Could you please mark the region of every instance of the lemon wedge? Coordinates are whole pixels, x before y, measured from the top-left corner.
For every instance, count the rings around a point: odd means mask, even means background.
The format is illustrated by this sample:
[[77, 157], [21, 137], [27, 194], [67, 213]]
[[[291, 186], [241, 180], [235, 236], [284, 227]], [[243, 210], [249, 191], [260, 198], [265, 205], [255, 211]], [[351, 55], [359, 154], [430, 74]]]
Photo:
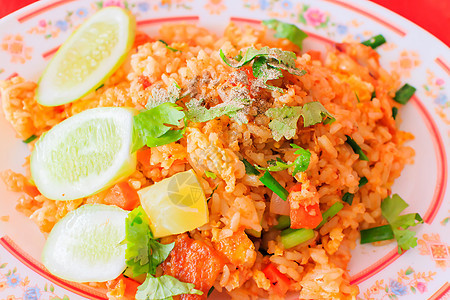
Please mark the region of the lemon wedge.
[[64, 279], [79, 282], [101, 282], [114, 279], [122, 273], [126, 267], [125, 253], [126, 245], [121, 243], [125, 238], [125, 220], [129, 213], [115, 206], [96, 204], [88, 204], [70, 212], [55, 225], [48, 237], [42, 255], [42, 261], [46, 268], [53, 274]]
[[119, 7], [107, 7], [99, 11], [80, 26], [62, 45], [48, 65], [39, 81], [36, 96], [38, 103], [45, 106], [56, 106], [68, 103], [78, 99], [87, 94], [102, 84], [121, 64], [125, 59], [134, 42], [136, 22], [131, 14]]
[[209, 218], [209, 213], [204, 192], [193, 170], [183, 172], [178, 173], [170, 177], [138, 191], [142, 207], [147, 214], [151, 222], [150, 226], [154, 235], [156, 238], [181, 233], [192, 230], [201, 226], [208, 222]]
[[132, 154], [133, 136], [133, 116], [137, 113], [133, 109], [114, 107], [108, 108], [96, 108], [84, 111], [71, 117], [56, 125], [38, 140], [32, 153], [30, 164], [32, 177], [39, 191], [49, 199], [60, 200], [71, 200], [89, 196], [104, 189], [129, 176], [136, 170], [136, 153]]

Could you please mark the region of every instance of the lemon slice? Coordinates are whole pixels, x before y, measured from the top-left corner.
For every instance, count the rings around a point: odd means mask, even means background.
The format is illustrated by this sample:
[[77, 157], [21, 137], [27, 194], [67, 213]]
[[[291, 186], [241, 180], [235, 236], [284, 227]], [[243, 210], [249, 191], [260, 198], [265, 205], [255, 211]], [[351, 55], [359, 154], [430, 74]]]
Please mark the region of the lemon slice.
[[150, 219], [151, 223], [150, 225], [153, 233], [156, 238], [181, 233], [192, 230], [203, 225], [208, 222], [209, 215], [206, 198], [203, 190], [194, 172], [190, 169], [189, 171], [178, 173], [171, 177], [163, 180], [143, 189], [139, 190], [138, 193], [142, 206]]
[[126, 245], [121, 243], [125, 238], [125, 220], [129, 213], [115, 206], [97, 204], [84, 205], [77, 209], [70, 212], [55, 225], [48, 237], [42, 255], [42, 261], [46, 268], [53, 274], [64, 279], [79, 282], [101, 282], [114, 279], [122, 273], [126, 267], [125, 253]]
[[125, 59], [134, 42], [136, 24], [134, 18], [124, 9], [117, 7], [108, 7], [99, 11], [79, 27], [65, 42], [57, 52], [45, 70], [38, 83], [36, 98], [41, 105], [50, 106], [56, 106], [71, 102], [80, 98], [96, 88], [117, 69]]
[[133, 141], [133, 117], [136, 111], [126, 108], [110, 107], [108, 108], [96, 108], [84, 111], [65, 120], [55, 126], [38, 140], [32, 153], [30, 162], [32, 178], [40, 192], [49, 199], [60, 200], [71, 200], [85, 197], [100, 191], [129, 176], [136, 170], [136, 154], [131, 153]]

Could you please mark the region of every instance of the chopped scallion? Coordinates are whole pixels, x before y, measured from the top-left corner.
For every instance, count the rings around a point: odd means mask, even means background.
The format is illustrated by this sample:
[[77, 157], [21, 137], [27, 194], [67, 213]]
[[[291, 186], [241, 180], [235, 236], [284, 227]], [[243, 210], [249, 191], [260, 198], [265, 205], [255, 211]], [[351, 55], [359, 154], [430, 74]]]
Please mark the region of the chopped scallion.
[[253, 229], [248, 228], [246, 229], [245, 230], [245, 231], [247, 234], [257, 238], [260, 238], [262, 233], [260, 232], [262, 231], [257, 231]]
[[260, 175], [260, 172], [250, 163], [245, 159], [240, 160], [244, 163], [246, 174], [251, 175]]
[[285, 249], [288, 249], [294, 247], [311, 239], [315, 237], [314, 231], [311, 229], [293, 229], [289, 228], [284, 230], [281, 233], [281, 241]]
[[205, 171], [206, 178], [207, 177], [212, 179], [216, 179], [217, 177], [217, 175], [213, 172], [209, 171]]
[[371, 95], [371, 102], [375, 97], [376, 99], [376, 91], [374, 90]]
[[207, 294], [207, 298], [208, 297], [211, 295], [215, 288], [214, 287], [213, 285], [209, 290]]
[[358, 154], [360, 159], [365, 161], [369, 161], [368, 157], [366, 155], [362, 150], [361, 148], [350, 136], [346, 135], [347, 139], [346, 140], [347, 144], [349, 144], [355, 153]]
[[25, 140], [22, 141], [27, 144], [35, 140], [37, 137], [36, 135], [33, 135], [31, 136]]
[[157, 40], [160, 42], [164, 44], [167, 49], [172, 51], [175, 52], [180, 51], [180, 52], [182, 51], [169, 46], [168, 43], [163, 40]]
[[104, 84], [102, 84], [96, 88], [95, 91], [97, 91], [98, 90], [104, 86]]
[[368, 179], [365, 177], [361, 177], [359, 183], [358, 187], [360, 188], [366, 184], [368, 183]]
[[340, 202], [336, 202], [327, 210], [322, 214], [323, 219], [322, 222], [314, 229], [318, 229], [321, 227], [339, 212], [345, 206]]
[[342, 198], [342, 202], [343, 201], [349, 204], [350, 205], [352, 205], [354, 194], [347, 192], [346, 192]]
[[360, 243], [362, 244], [371, 243], [379, 241], [389, 240], [394, 238], [394, 234], [392, 230], [390, 225], [384, 225], [382, 226], [376, 227], [360, 231], [361, 239]]
[[386, 43], [386, 40], [383, 35], [380, 34], [372, 37], [368, 40], [362, 42], [361, 44], [371, 47], [373, 49], [375, 49], [385, 43]]
[[392, 107], [392, 116], [394, 120], [395, 120], [398, 113], [398, 108], [396, 107]]
[[283, 215], [278, 218], [278, 224], [272, 227], [279, 230], [283, 230], [284, 229], [289, 228], [291, 223], [290, 218], [291, 217]]
[[404, 105], [405, 104], [408, 102], [415, 92], [417, 90], [414, 87], [406, 83], [397, 91], [393, 99], [397, 102]]
[[358, 95], [355, 91], [356, 100], [357, 98], [358, 103], [360, 103], [360, 100]]
[[267, 171], [265, 171], [264, 175], [260, 178], [259, 179], [262, 183], [276, 194], [282, 199], [286, 201], [289, 194], [289, 192], [277, 182], [271, 174]]

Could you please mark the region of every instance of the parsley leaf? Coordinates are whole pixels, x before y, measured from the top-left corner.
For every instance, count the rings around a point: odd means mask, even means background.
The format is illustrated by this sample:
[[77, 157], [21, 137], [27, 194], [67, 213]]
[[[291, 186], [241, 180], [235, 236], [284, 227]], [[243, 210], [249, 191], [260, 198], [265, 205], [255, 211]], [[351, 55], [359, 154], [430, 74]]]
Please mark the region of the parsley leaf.
[[262, 170], [271, 171], [273, 172], [285, 170], [292, 166], [294, 164], [288, 164], [279, 158], [275, 159], [277, 160], [272, 160], [268, 161], [268, 164], [269, 166], [265, 168], [257, 166], [255, 166], [258, 170]]
[[195, 290], [195, 285], [191, 283], [184, 283], [173, 277], [168, 275], [164, 275], [159, 277], [153, 277], [152, 275], [148, 274], [146, 279], [143, 284], [138, 287], [135, 298], [138, 300], [167, 300], [172, 299], [173, 296], [184, 294], [194, 294], [201, 295], [204, 293], [196, 289]]
[[289, 140], [295, 135], [297, 128], [297, 121], [301, 115], [303, 118], [304, 128], [319, 123], [329, 124], [335, 121], [335, 119], [323, 106], [320, 102], [315, 101], [315, 102], [306, 103], [303, 107], [297, 106], [290, 107], [286, 106], [279, 108], [271, 108], [266, 111], [266, 115], [273, 120], [269, 124], [269, 128], [271, 129], [274, 140], [279, 141], [283, 136]]
[[141, 205], [130, 212], [126, 220], [126, 233], [125, 242], [127, 246], [125, 254], [126, 264], [132, 270], [134, 278], [135, 277], [145, 273], [149, 273], [154, 274], [156, 271], [156, 267], [166, 259], [174, 246], [174, 243], [165, 245], [154, 240], [149, 225], [149, 220]]
[[174, 103], [178, 100], [182, 98], [181, 93], [181, 87], [175, 82], [174, 82], [166, 90], [162, 88], [156, 88], [152, 89], [152, 94], [149, 98], [146, 105], [146, 108], [149, 109], [153, 108], [160, 105], [160, 104], [168, 102], [170, 103]]
[[192, 99], [189, 103], [185, 103], [188, 110], [186, 112], [186, 118], [191, 121], [196, 122], [205, 122], [222, 116], [227, 115], [234, 118], [235, 114], [244, 108], [248, 101], [244, 100], [240, 101], [235, 101], [232, 103], [222, 103], [208, 109], [201, 105], [203, 101], [202, 100]]
[[299, 149], [293, 153], [299, 155], [295, 160], [293, 164], [294, 164], [295, 167], [293, 173], [294, 177], [297, 173], [306, 171], [309, 165], [311, 156], [311, 152], [308, 150], [294, 144], [290, 144], [292, 148]]
[[288, 107], [290, 106], [285, 106], [280, 108], [271, 108], [267, 110], [265, 114], [273, 120], [269, 124], [269, 128], [271, 129], [273, 137], [275, 141], [280, 141], [283, 136], [288, 140], [293, 138], [296, 132], [297, 128], [297, 122], [302, 112], [302, 108], [298, 106]]
[[145, 145], [149, 147], [155, 147], [167, 144], [179, 140], [183, 135], [185, 131], [185, 128], [180, 130], [171, 130], [171, 127], [165, 125], [179, 125], [180, 121], [185, 118], [185, 114], [182, 110], [182, 108], [173, 103], [163, 103], [148, 110], [140, 112], [138, 115], [134, 116], [134, 126], [136, 134], [136, 140], [133, 148], [133, 152], [139, 149]]
[[282, 22], [275, 19], [271, 19], [269, 20], [265, 20], [261, 23], [269, 28], [275, 30], [276, 32], [274, 36], [280, 38], [285, 38], [287, 39], [296, 45], [302, 50], [302, 42], [308, 35], [303, 31], [296, 26], [292, 24]]
[[218, 176], [214, 173], [210, 171], [205, 171], [205, 173], [206, 177], [214, 179], [218, 178], [216, 177]]
[[383, 200], [381, 204], [381, 209], [383, 217], [385, 217], [391, 227], [398, 245], [398, 252], [400, 253], [416, 246], [417, 246], [417, 239], [414, 231], [408, 230], [408, 227], [423, 223], [421, 216], [417, 213], [412, 213], [404, 215], [400, 215], [401, 212], [409, 206], [398, 194], [394, 194], [392, 197], [388, 197]]
[[260, 172], [250, 163], [245, 159], [240, 160], [244, 163], [246, 174], [251, 175], [260, 175]]

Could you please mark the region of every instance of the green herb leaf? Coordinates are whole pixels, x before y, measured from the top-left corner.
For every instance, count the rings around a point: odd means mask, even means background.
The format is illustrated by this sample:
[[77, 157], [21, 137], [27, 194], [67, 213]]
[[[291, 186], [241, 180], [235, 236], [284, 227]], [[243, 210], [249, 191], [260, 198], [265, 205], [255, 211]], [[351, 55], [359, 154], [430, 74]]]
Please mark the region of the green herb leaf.
[[167, 49], [173, 51], [173, 52], [177, 52], [177, 51], [181, 52], [182, 51], [169, 46], [166, 41], [159, 39], [161, 40], [157, 40], [160, 42], [164, 44]]
[[354, 152], [359, 155], [360, 160], [369, 161], [368, 157], [366, 155], [362, 150], [361, 148], [350, 136], [346, 135], [347, 139], [346, 138], [346, 143], [350, 145]]
[[220, 185], [216, 185], [216, 186], [212, 191], [209, 197], [206, 199], [207, 203], [209, 203], [209, 202], [212, 198], [212, 197], [219, 186]]
[[373, 49], [374, 49], [380, 46], [385, 43], [386, 43], [386, 40], [383, 35], [380, 34], [372, 37], [368, 40], [362, 42], [361, 44], [371, 47]]
[[152, 275], [148, 274], [146, 279], [143, 284], [138, 287], [135, 298], [138, 300], [165, 300], [172, 299], [173, 296], [184, 294], [192, 294], [201, 295], [204, 293], [196, 289], [195, 290], [195, 285], [191, 283], [184, 283], [173, 277], [168, 275], [164, 275], [159, 277], [153, 277]]
[[255, 166], [258, 170], [271, 171], [273, 172], [285, 170], [292, 166], [294, 164], [288, 164], [279, 158], [278, 158], [275, 160], [268, 161], [268, 164], [269, 166], [265, 168], [263, 167]]
[[245, 159], [240, 160], [244, 163], [246, 174], [251, 175], [260, 175], [260, 172], [250, 163]]
[[398, 108], [396, 107], [392, 107], [392, 116], [394, 120], [395, 120], [398, 113]]
[[234, 116], [234, 114], [242, 110], [250, 102], [247, 99], [243, 100], [236, 100], [232, 103], [222, 103], [208, 109], [202, 105], [203, 100], [192, 99], [189, 103], [185, 103], [188, 110], [186, 112], [186, 118], [193, 122], [206, 122], [213, 119], [223, 116], [223, 115]]
[[210, 171], [205, 171], [205, 173], [206, 177], [214, 179], [218, 178], [216, 177], [218, 176], [214, 173]]
[[335, 121], [335, 119], [325, 108], [320, 102], [316, 101], [312, 102], [310, 102], [303, 105], [301, 114], [302, 114], [304, 122], [304, 127], [308, 127], [315, 124], [322, 123], [324, 120], [324, 118], [330, 120], [326, 123], [324, 124], [329, 124]]
[[289, 192], [277, 182], [273, 176], [267, 171], [265, 171], [264, 175], [260, 178], [259, 179], [263, 184], [275, 193], [282, 199], [286, 201], [289, 194]]
[[174, 243], [168, 244], [161, 244], [154, 239], [149, 226], [149, 220], [141, 205], [130, 212], [126, 220], [126, 233], [125, 242], [127, 246], [125, 254], [126, 264], [132, 271], [134, 277], [147, 273], [155, 274], [157, 266], [163, 262], [168, 256], [174, 246]]
[[407, 103], [414, 94], [416, 90], [414, 87], [406, 83], [397, 91], [393, 99], [397, 102], [404, 105], [405, 104]]
[[364, 186], [364, 185], [368, 183], [368, 179], [365, 177], [361, 177], [359, 183], [358, 187], [360, 188]]
[[37, 137], [36, 135], [31, 135], [30, 137], [25, 140], [23, 140], [23, 143], [27, 144], [35, 140]]
[[213, 285], [209, 290], [207, 294], [207, 298], [208, 297], [211, 295], [215, 288], [214, 287]]
[[134, 116], [134, 126], [136, 134], [136, 139], [137, 139], [133, 148], [133, 152], [139, 149], [145, 145], [149, 147], [154, 147], [164, 145], [179, 140], [183, 135], [185, 131], [185, 128], [181, 130], [171, 130], [171, 127], [165, 125], [167, 124], [172, 125], [179, 125], [180, 121], [185, 118], [185, 114], [182, 110], [182, 108], [173, 103], [163, 103], [153, 108], [139, 113], [138, 115]]
[[352, 205], [354, 194], [347, 192], [343, 195], [342, 200], [343, 201], [349, 204], [350, 205]]
[[423, 220], [420, 215], [416, 213], [412, 213], [404, 215], [400, 215], [401, 212], [409, 206], [398, 194], [394, 194], [392, 197], [388, 197], [383, 200], [381, 204], [381, 208], [382, 214], [386, 219], [389, 223], [392, 229], [394, 236], [397, 241], [399, 254], [400, 253], [416, 246], [417, 244], [417, 239], [414, 231], [408, 230], [409, 227], [419, 224], [423, 223]]
[[308, 150], [294, 144], [290, 144], [292, 148], [299, 149], [293, 153], [299, 155], [295, 160], [293, 164], [294, 164], [295, 167], [293, 173], [294, 177], [297, 173], [306, 171], [309, 165], [311, 156], [311, 152]]
[[293, 138], [296, 132], [297, 128], [297, 122], [302, 112], [302, 108], [297, 106], [292, 107], [287, 106], [279, 108], [271, 108], [267, 110], [265, 114], [273, 120], [269, 124], [269, 128], [271, 129], [274, 141], [280, 141], [283, 136], [288, 140]]
[[167, 103], [174, 103], [178, 100], [182, 98], [181, 93], [181, 87], [175, 82], [174, 82], [166, 89], [168, 90], [161, 88], [156, 88], [152, 89], [152, 94], [149, 98], [146, 105], [146, 108], [149, 109], [159, 106], [160, 104]]
[[265, 20], [261, 23], [269, 28], [275, 30], [276, 32], [274, 36], [280, 38], [285, 38], [289, 40], [302, 49], [302, 42], [308, 35], [296, 26], [295, 25], [282, 22], [275, 19], [271, 19], [269, 20]]

